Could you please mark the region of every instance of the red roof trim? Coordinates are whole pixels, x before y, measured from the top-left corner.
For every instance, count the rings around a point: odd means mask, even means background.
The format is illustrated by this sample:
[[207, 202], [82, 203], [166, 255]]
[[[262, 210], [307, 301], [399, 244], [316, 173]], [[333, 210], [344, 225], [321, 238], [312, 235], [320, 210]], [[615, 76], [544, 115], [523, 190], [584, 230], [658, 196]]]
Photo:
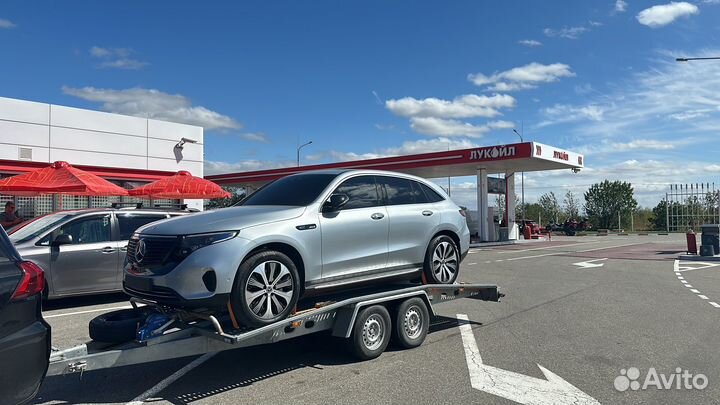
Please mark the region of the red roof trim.
[[[531, 142], [503, 145], [498, 145], [466, 149], [371, 159], [304, 166], [255, 171], [222, 174], [205, 176], [205, 178], [220, 184], [227, 184], [240, 181], [247, 182], [259, 182], [272, 180], [284, 176], [297, 173], [315, 170], [342, 169], [364, 169], [395, 170], [448, 165], [480, 163], [484, 161], [495, 161], [513, 159], [531, 158]], [[494, 156], [490, 152], [487, 157], [482, 151], [490, 151], [494, 149], [511, 148], [515, 148], [515, 154], [502, 156], [498, 153]]]
[[[154, 181], [175, 174], [175, 172], [135, 169], [103, 167], [82, 165], [74, 165], [72, 166], [107, 179], [129, 180], [150, 181]], [[18, 174], [49, 166], [52, 163], [42, 162], [19, 161], [11, 160], [0, 160], [0, 173], [11, 173]]]

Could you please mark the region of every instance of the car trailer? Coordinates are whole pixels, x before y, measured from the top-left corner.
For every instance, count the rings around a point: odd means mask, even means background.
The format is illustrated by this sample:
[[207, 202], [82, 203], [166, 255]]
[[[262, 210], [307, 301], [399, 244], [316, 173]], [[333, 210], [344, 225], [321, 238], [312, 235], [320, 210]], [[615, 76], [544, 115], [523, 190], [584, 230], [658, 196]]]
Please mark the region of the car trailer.
[[471, 298], [486, 301], [498, 301], [501, 296], [496, 285], [486, 284], [461, 284], [393, 286], [358, 293], [341, 295], [335, 300], [316, 302], [312, 307], [297, 312], [288, 318], [262, 327], [251, 329], [237, 328], [230, 318], [220, 319], [210, 315], [163, 307], [151, 301], [133, 298], [131, 302], [135, 311], [143, 311], [163, 317], [161, 325], [151, 325], [148, 330], [149, 319], [137, 333], [136, 339], [121, 343], [109, 344], [93, 341], [63, 350], [52, 350], [47, 376], [51, 376], [146, 363], [277, 342], [322, 331], [332, 331], [333, 336], [345, 338], [351, 351], [362, 360], [373, 359], [383, 353], [392, 335], [401, 347], [408, 348], [419, 346], [425, 340], [431, 317], [435, 315], [432, 305], [460, 298]]

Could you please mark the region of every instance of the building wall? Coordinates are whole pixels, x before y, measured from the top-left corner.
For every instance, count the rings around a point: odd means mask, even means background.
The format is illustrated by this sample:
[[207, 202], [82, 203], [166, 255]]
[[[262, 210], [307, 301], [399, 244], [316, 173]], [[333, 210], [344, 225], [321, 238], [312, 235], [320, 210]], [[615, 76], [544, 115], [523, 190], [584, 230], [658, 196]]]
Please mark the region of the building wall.
[[[196, 126], [55, 105], [0, 97], [0, 159], [41, 162], [67, 161], [71, 164], [136, 169], [171, 171], [186, 170], [198, 177], [203, 177], [203, 128]], [[186, 143], [181, 151], [174, 147], [183, 137], [196, 140], [197, 144]], [[191, 206], [202, 210], [202, 200], [185, 200]]]

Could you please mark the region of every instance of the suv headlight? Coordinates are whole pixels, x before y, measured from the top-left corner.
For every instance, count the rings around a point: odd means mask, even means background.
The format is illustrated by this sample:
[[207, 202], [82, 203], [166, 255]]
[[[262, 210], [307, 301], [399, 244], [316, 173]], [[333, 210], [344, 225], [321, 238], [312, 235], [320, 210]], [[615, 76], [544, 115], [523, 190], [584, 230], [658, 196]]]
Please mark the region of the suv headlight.
[[180, 245], [176, 255], [181, 259], [183, 259], [191, 254], [195, 251], [203, 247], [229, 240], [235, 237], [240, 232], [236, 231], [222, 231], [224, 232], [219, 232], [191, 235], [186, 235], [181, 237]]

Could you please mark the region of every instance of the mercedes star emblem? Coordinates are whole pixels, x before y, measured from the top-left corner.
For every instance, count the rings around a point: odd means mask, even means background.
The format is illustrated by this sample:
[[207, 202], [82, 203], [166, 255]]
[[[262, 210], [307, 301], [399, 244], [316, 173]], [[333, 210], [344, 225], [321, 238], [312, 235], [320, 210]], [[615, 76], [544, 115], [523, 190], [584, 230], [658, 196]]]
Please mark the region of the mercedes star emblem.
[[144, 258], [146, 254], [147, 250], [146, 244], [144, 240], [140, 239], [138, 242], [134, 256], [137, 263], [140, 263]]

